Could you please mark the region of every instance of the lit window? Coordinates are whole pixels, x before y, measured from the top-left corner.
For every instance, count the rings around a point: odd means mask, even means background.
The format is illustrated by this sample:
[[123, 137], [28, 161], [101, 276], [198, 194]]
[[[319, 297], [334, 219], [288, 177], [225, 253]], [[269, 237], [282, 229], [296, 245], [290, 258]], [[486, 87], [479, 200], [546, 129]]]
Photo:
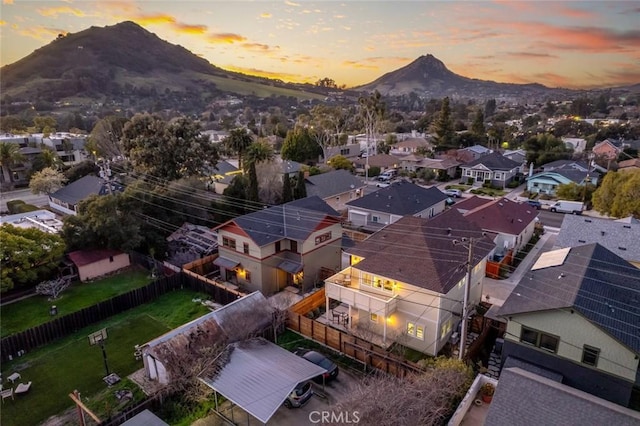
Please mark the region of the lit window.
[[424, 340], [424, 327], [419, 325], [417, 326], [416, 327], [416, 338], [422, 340]]
[[451, 318], [441, 325], [441, 338], [444, 338], [450, 332], [452, 327], [452, 323]]
[[247, 243], [243, 243], [243, 251], [245, 254], [249, 254], [249, 244]]
[[226, 247], [227, 247], [233, 250], [236, 250], [236, 241], [233, 239], [225, 237], [223, 237], [223, 246]]
[[583, 350], [582, 359], [582, 363], [592, 366], [597, 366], [600, 350], [597, 348], [586, 345], [584, 345]]
[[415, 323], [409, 322], [407, 324], [407, 334], [411, 336], [415, 336]]
[[374, 313], [372, 313], [371, 312], [370, 317], [371, 322], [377, 323], [378, 321], [378, 315]]

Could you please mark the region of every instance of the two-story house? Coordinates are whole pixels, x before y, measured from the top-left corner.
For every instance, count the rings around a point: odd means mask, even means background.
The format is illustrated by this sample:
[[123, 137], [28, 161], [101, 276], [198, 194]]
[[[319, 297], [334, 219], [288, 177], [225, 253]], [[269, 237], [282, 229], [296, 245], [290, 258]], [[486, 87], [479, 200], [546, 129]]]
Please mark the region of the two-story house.
[[512, 201], [506, 198], [502, 198], [479, 206], [464, 213], [465, 218], [479, 226], [483, 230], [495, 235], [494, 241], [496, 245], [495, 255], [501, 258], [509, 251], [517, 252], [523, 248], [529, 241], [533, 235], [539, 211], [525, 203], [520, 203]]
[[412, 154], [419, 154], [425, 151], [429, 151], [433, 149], [433, 144], [422, 137], [411, 137], [400, 141], [392, 145], [389, 154], [400, 157]]
[[593, 154], [600, 158], [607, 160], [615, 160], [620, 152], [623, 150], [620, 148], [621, 142], [612, 140], [606, 139], [594, 145], [592, 149]]
[[340, 269], [341, 255], [342, 228], [339, 214], [319, 197], [314, 196], [261, 210], [235, 218], [217, 227], [219, 257], [213, 261], [220, 269], [222, 279], [251, 292], [257, 290], [268, 296], [288, 287], [292, 290], [306, 292], [323, 279], [324, 271], [335, 271]]
[[311, 176], [306, 176], [305, 180], [307, 196], [317, 196], [323, 200], [334, 209], [339, 212], [346, 210], [346, 204], [350, 201], [358, 198], [364, 195], [364, 189], [366, 185], [363, 181], [346, 170], [341, 169]]
[[407, 216], [375, 233], [367, 239], [344, 251], [351, 256], [351, 264], [339, 273], [325, 280], [327, 316], [333, 299], [348, 305], [348, 326], [355, 331], [367, 331], [375, 334], [384, 345], [396, 342], [429, 355], [437, 355], [445, 345], [461, 321], [463, 300], [465, 291], [468, 251], [463, 244], [454, 244], [454, 240], [471, 242], [470, 238], [476, 238], [473, 251], [469, 304], [476, 304], [480, 301], [487, 255], [495, 248], [493, 242], [482, 235], [481, 229], [468, 221], [453, 208], [431, 219]]
[[482, 156], [471, 162], [460, 166], [462, 170], [462, 179], [467, 181], [471, 180], [474, 185], [481, 185], [488, 181], [494, 186], [504, 187], [512, 181], [518, 173], [522, 172], [522, 164], [514, 161], [497, 152], [493, 152]]
[[423, 217], [427, 218], [435, 216], [445, 210], [445, 203], [448, 196], [435, 187], [425, 188], [406, 181], [398, 181], [387, 187], [347, 203], [348, 215], [348, 221], [354, 226], [375, 230], [395, 222], [405, 216]]
[[502, 353], [502, 362], [513, 357], [562, 376], [562, 383], [624, 406], [628, 406], [633, 387], [640, 385], [639, 359], [640, 355], [640, 270], [599, 244], [594, 243], [544, 252], [523, 277], [497, 313], [508, 321]]

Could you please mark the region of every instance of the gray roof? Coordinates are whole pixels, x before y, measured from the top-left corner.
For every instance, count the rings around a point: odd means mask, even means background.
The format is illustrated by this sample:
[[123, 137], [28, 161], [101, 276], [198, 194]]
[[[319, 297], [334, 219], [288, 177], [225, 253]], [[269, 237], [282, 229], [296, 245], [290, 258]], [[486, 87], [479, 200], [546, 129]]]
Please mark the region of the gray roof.
[[343, 169], [306, 177], [306, 188], [308, 196], [317, 196], [324, 199], [344, 193], [355, 189], [364, 187], [365, 183], [348, 171]]
[[350, 201], [346, 205], [350, 207], [357, 207], [369, 210], [388, 213], [403, 216], [410, 216], [418, 213], [446, 200], [449, 197], [435, 187], [425, 188], [406, 181], [398, 181], [385, 188], [380, 189], [363, 197]]
[[509, 356], [506, 360], [504, 364], [503, 369], [511, 368], [514, 367], [519, 368], [534, 374], [541, 376], [559, 383], [562, 383], [563, 379], [563, 375], [554, 371], [548, 369], [522, 360], [513, 356]]
[[229, 184], [238, 174], [234, 173], [239, 171], [238, 167], [237, 167], [230, 163], [226, 161], [220, 161], [214, 166], [212, 171], [214, 174], [221, 175], [223, 178], [217, 181], [225, 184]]
[[324, 373], [325, 369], [302, 358], [270, 342], [260, 338], [256, 338], [230, 345], [217, 359], [219, 363], [216, 373], [208, 377], [201, 377], [202, 381], [232, 402], [262, 422], [266, 424], [276, 411], [280, 408], [287, 397], [298, 384]]
[[526, 272], [500, 309], [499, 315], [506, 316], [514, 314], [566, 308], [573, 308], [598, 327], [635, 352], [640, 352], [640, 270], [599, 244], [595, 243], [570, 248], [564, 261], [557, 266], [549, 266]]
[[531, 180], [537, 178], [542, 177], [557, 181], [559, 183], [565, 183], [561, 180], [556, 178], [555, 175], [560, 175], [573, 182], [580, 184], [586, 177], [586, 172], [581, 171], [574, 169], [556, 169], [549, 171], [545, 171], [535, 174], [526, 180]]
[[155, 415], [147, 409], [144, 410], [132, 418], [123, 423], [122, 422], [122, 426], [168, 426], [168, 424]]
[[485, 426], [537, 426], [541, 424], [566, 425], [595, 425], [636, 426], [640, 423], [640, 413], [527, 371], [517, 368], [503, 369], [485, 420]]
[[[236, 340], [239, 335], [246, 334], [247, 329], [259, 330], [270, 323], [273, 310], [267, 300], [261, 292], [256, 291], [230, 303], [215, 311], [211, 312], [172, 330], [144, 345], [152, 348], [170, 340], [177, 336], [185, 334], [207, 322], [215, 322], [217, 327], [225, 334], [225, 337], [232, 341]], [[236, 330], [240, 323], [236, 319], [243, 316], [242, 326], [245, 329], [240, 333]]]
[[234, 223], [247, 233], [259, 247], [285, 238], [297, 241], [303, 241], [329, 216], [339, 219], [340, 215], [324, 201], [317, 196], [313, 196], [297, 200], [281, 205], [272, 207], [241, 216], [230, 221]]
[[283, 160], [282, 163], [282, 172], [288, 174], [294, 174], [298, 173], [301, 169], [302, 168], [302, 164], [295, 161], [289, 160]]
[[636, 221], [622, 222], [605, 219], [575, 215], [565, 215], [561, 227], [560, 231], [556, 239], [555, 246], [559, 248], [572, 247], [584, 244], [598, 243], [605, 247], [622, 258], [630, 262], [640, 262], [640, 222]]
[[463, 168], [471, 168], [477, 165], [482, 165], [486, 167], [491, 170], [502, 170], [507, 171], [521, 166], [521, 163], [516, 162], [504, 156], [498, 152], [494, 152], [483, 156], [466, 164], [461, 166]]
[[[87, 175], [69, 184], [50, 195], [53, 198], [74, 205], [92, 195], [105, 195], [109, 193], [108, 187], [105, 181], [101, 178], [91, 175]], [[118, 184], [112, 183], [113, 190], [118, 191], [122, 191], [123, 187]]]
[[577, 161], [571, 160], [556, 160], [542, 165], [542, 169], [545, 171], [549, 171], [559, 169], [571, 169], [578, 170], [586, 172], [588, 169], [588, 164], [584, 162]]
[[462, 149], [465, 150], [481, 154], [487, 153], [491, 151], [490, 149], [481, 145], [476, 145], [478, 144], [465, 148]]

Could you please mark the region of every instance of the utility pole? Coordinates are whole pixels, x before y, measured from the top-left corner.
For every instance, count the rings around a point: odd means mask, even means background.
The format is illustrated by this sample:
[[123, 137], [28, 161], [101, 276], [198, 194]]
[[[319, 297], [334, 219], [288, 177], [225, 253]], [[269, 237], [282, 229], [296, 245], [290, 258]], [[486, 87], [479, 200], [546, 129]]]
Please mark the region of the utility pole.
[[468, 249], [468, 258], [466, 264], [466, 272], [467, 270], [464, 292], [461, 329], [459, 353], [459, 359], [463, 360], [466, 347], [467, 333], [467, 323], [469, 299], [470, 295], [471, 281], [473, 266], [473, 253], [474, 245], [477, 240], [473, 238], [468, 239], [464, 236], [461, 241], [457, 240], [452, 241], [454, 245], [461, 245]]
[[106, 182], [108, 189], [110, 195], [113, 195], [113, 192], [111, 178], [112, 174], [109, 163], [109, 160], [101, 160], [103, 161], [99, 161], [100, 173], [99, 173], [101, 178]]

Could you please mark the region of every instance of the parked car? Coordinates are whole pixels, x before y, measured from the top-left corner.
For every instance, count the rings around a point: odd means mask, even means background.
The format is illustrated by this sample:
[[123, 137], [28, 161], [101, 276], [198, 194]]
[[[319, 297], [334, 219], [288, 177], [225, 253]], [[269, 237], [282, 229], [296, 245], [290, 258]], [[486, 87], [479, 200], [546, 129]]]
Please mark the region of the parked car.
[[457, 189], [446, 189], [442, 192], [444, 192], [444, 194], [449, 196], [452, 197], [460, 198], [462, 195], [462, 194], [461, 190]]
[[306, 404], [314, 393], [313, 391], [311, 382], [306, 381], [298, 384], [294, 390], [288, 395], [287, 399], [285, 399], [284, 404], [287, 408], [297, 408], [301, 407]]
[[325, 356], [318, 352], [302, 348], [298, 348], [294, 353], [315, 364], [327, 370], [327, 372], [321, 375], [314, 377], [312, 380], [317, 383], [323, 383], [323, 378], [325, 383], [331, 381], [337, 377], [339, 373], [339, 369], [337, 365]]
[[390, 186], [390, 183], [386, 182], [378, 182], [377, 184], [376, 182], [376, 187], [383, 188]]
[[392, 178], [393, 177], [389, 174], [382, 174], [377, 177], [377, 180], [383, 182], [387, 182], [391, 180]]
[[553, 212], [568, 213], [576, 215], [581, 215], [584, 208], [584, 203], [576, 201], [559, 200], [554, 204], [550, 207], [550, 211]]
[[448, 206], [450, 206], [456, 203], [456, 201], [452, 198], [450, 197], [445, 200], [445, 204]]
[[527, 200], [527, 204], [528, 204], [533, 207], [534, 207], [539, 210], [542, 206], [542, 204], [540, 201], [536, 200]]

